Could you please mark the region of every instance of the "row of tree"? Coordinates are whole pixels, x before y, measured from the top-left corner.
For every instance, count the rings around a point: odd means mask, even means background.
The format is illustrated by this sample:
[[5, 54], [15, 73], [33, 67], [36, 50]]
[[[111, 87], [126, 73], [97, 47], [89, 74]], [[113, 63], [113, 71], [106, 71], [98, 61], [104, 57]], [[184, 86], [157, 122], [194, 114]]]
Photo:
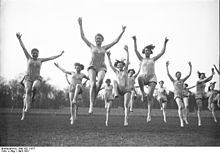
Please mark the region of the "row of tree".
[[[68, 87], [62, 90], [56, 88], [48, 83], [49, 79], [47, 79], [42, 81], [40, 89], [34, 101], [31, 105], [32, 109], [33, 108], [58, 109], [62, 107], [68, 107], [69, 105], [69, 100]], [[2, 77], [0, 75], [0, 107], [3, 108], [22, 108], [23, 106], [24, 88], [25, 87], [21, 86], [20, 81], [23, 75], [22, 75], [16, 79], [13, 79], [8, 82]], [[89, 105], [89, 87], [87, 86], [84, 90], [82, 96], [79, 106], [84, 107], [88, 107]], [[174, 96], [173, 92], [169, 92], [168, 97], [168, 101], [167, 108], [170, 109], [175, 109], [178, 107], [177, 106], [173, 98]], [[138, 94], [135, 100], [134, 104], [134, 108], [147, 108], [147, 103], [143, 103], [141, 100], [141, 96]], [[190, 100], [189, 105], [190, 111], [192, 111], [196, 109], [195, 97], [193, 93], [190, 97], [189, 102]], [[123, 107], [123, 97], [121, 97], [113, 101], [113, 107], [115, 108], [119, 107]], [[102, 95], [99, 95], [96, 102], [95, 107], [104, 107], [104, 102], [102, 98]], [[153, 108], [160, 108], [159, 104], [155, 98], [154, 100], [154, 104]], [[207, 109], [207, 99], [204, 103], [204, 109]]]

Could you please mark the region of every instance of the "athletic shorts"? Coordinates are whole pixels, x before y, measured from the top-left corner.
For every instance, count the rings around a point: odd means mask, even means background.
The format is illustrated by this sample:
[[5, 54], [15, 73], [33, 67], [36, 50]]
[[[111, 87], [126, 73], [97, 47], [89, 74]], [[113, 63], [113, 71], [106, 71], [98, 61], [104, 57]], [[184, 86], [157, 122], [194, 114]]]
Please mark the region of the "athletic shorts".
[[147, 85], [152, 82], [156, 83], [157, 85], [157, 78], [155, 74], [153, 75], [146, 76], [148, 75], [145, 74], [141, 74], [143, 75], [139, 75], [139, 79], [140, 77], [144, 82], [145, 85]]
[[99, 66], [91, 65], [87, 68], [87, 70], [92, 69], [97, 73], [101, 71], [105, 71], [106, 74], [107, 70], [106, 65]]
[[[75, 93], [75, 85], [71, 84], [69, 88], [69, 92]], [[81, 87], [80, 88], [79, 94], [82, 94], [83, 90], [81, 89], [83, 88], [81, 84], [77, 84]]]
[[32, 82], [32, 83], [36, 80], [42, 81], [42, 77], [41, 76], [37, 76], [25, 75], [25, 76], [24, 80], [27, 81]]
[[117, 91], [118, 89], [118, 93], [122, 96], [127, 93], [130, 93], [131, 94], [132, 89], [130, 88], [131, 89], [127, 88], [126, 88], [118, 86]]

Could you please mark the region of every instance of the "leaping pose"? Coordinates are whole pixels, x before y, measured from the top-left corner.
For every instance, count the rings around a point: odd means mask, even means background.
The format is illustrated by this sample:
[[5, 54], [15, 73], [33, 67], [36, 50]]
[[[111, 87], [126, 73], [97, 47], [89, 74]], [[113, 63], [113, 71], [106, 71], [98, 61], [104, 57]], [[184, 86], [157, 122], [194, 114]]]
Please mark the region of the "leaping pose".
[[204, 98], [206, 98], [205, 88], [206, 86], [205, 82], [206, 83], [212, 80], [214, 74], [214, 70], [212, 67], [212, 74], [207, 78], [206, 79], [205, 73], [202, 73], [198, 71], [198, 73], [197, 71], [199, 79], [196, 83], [196, 93], [195, 97], [198, 109], [197, 110], [198, 122], [198, 126], [199, 126], [203, 125], [201, 123], [201, 115], [200, 115], [202, 110], [203, 102]]
[[[59, 66], [58, 63], [54, 63], [56, 67], [60, 69], [60, 70], [66, 74], [68, 74], [72, 76], [72, 77], [69, 89], [70, 108], [70, 116], [71, 114], [70, 120], [70, 124], [72, 125], [77, 117], [77, 99], [80, 94], [82, 94], [83, 90], [82, 84], [82, 80], [83, 78], [87, 80], [89, 80], [89, 79], [85, 74], [81, 73], [81, 70], [85, 69], [83, 65], [79, 63], [75, 63], [74, 65], [76, 70], [76, 72], [72, 71], [67, 71]], [[74, 115], [73, 116], [73, 112], [74, 110]], [[73, 108], [74, 106], [74, 109]]]
[[217, 123], [217, 119], [215, 113], [216, 108], [219, 107], [220, 107], [220, 97], [219, 99], [220, 95], [220, 91], [219, 90], [215, 90], [215, 83], [217, 82], [211, 82], [209, 87], [208, 88], [209, 97], [208, 95], [209, 99], [208, 97], [208, 108], [212, 113], [213, 118], [215, 123]]
[[178, 113], [180, 121], [180, 126], [183, 127], [184, 127], [184, 124], [183, 119], [187, 125], [188, 123], [186, 116], [186, 111], [184, 109], [185, 107], [183, 101], [183, 92], [184, 88], [183, 90], [184, 83], [190, 76], [192, 71], [192, 67], [191, 62], [188, 63], [190, 67], [190, 71], [188, 75], [185, 78], [181, 79], [181, 72], [179, 71], [177, 71], [175, 75], [177, 79], [176, 80], [172, 79], [174, 78], [170, 75], [168, 67], [169, 65], [169, 61], [166, 62], [166, 67], [168, 76], [172, 82], [174, 86], [174, 100], [176, 101], [178, 108]]
[[36, 93], [40, 86], [42, 79], [41, 75], [40, 77], [40, 72], [42, 63], [47, 61], [55, 59], [61, 56], [64, 52], [63, 50], [61, 53], [61, 54], [47, 58], [38, 58], [39, 54], [39, 50], [37, 48], [33, 48], [31, 51], [31, 56], [28, 52], [23, 43], [21, 39], [22, 34], [18, 33], [16, 35], [23, 50], [27, 60], [27, 69], [26, 74], [23, 81], [21, 82], [24, 84], [25, 90], [25, 94], [23, 104], [24, 102], [23, 107], [21, 120], [24, 120], [26, 111], [27, 113], [31, 106], [31, 101], [33, 101]]
[[[104, 41], [104, 37], [100, 34], [95, 35], [95, 39], [96, 45], [94, 45], [88, 41], [84, 34], [82, 23], [82, 18], [79, 18], [78, 21], [80, 27], [81, 37], [88, 47], [90, 47], [91, 51], [91, 60], [89, 65], [88, 70], [90, 81], [90, 105], [88, 113], [91, 114], [93, 113], [93, 106], [94, 104], [99, 91], [102, 85], [103, 80], [105, 76], [105, 74], [107, 70], [105, 63], [105, 55], [106, 51], [117, 43], [118, 43], [120, 39], [125, 31], [126, 27], [124, 26], [122, 26], [122, 31], [116, 40], [108, 45], [102, 46], [102, 42]], [[97, 84], [96, 81], [96, 76], [97, 78]]]
[[[146, 57], [142, 57], [138, 51], [137, 48], [136, 36], [133, 36], [135, 52], [138, 58], [142, 63], [142, 70], [143, 74], [138, 77], [138, 81], [139, 85], [142, 95], [142, 100], [143, 102], [145, 98], [147, 95], [148, 106], [147, 122], [150, 122], [151, 120], [151, 113], [153, 102], [153, 95], [155, 87], [157, 83], [157, 78], [155, 72], [155, 61], [156, 61], [165, 53], [166, 47], [168, 40], [169, 39], [165, 38], [164, 45], [162, 51], [156, 56], [152, 58], [150, 56], [153, 52], [152, 50], [156, 47], [152, 44], [147, 46], [142, 50], [142, 52], [145, 56]], [[148, 85], [148, 94], [145, 93], [144, 90], [144, 86], [147, 85]]]
[[118, 80], [119, 81], [114, 80], [113, 85], [114, 91], [114, 95], [116, 99], [119, 95], [124, 96], [124, 126], [128, 126], [128, 107], [130, 99], [131, 92], [132, 88], [133, 88], [131, 84], [128, 83], [128, 71], [129, 57], [128, 46], [124, 45], [126, 46], [124, 48], [127, 54], [127, 62], [116, 60], [116, 62], [115, 62], [113, 67], [110, 56], [112, 54], [109, 52], [107, 52], [108, 57], [109, 61], [109, 64], [112, 69], [115, 73]]
[[129, 69], [128, 72], [128, 82], [132, 88], [130, 100], [129, 107], [130, 112], [133, 112], [133, 106], [135, 95], [137, 94], [135, 90], [134, 83], [135, 85], [135, 80], [140, 72], [141, 66], [141, 62], [139, 65], [139, 69], [137, 73], [135, 75], [135, 70], [133, 69]]

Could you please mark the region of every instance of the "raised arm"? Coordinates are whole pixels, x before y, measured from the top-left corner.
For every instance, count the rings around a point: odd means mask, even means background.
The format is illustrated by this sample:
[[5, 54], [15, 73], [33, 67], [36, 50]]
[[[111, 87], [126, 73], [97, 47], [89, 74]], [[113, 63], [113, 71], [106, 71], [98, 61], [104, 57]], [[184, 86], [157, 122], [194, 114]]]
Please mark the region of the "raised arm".
[[192, 71], [192, 66], [191, 62], [188, 62], [188, 63], [190, 67], [190, 71], [188, 75], [183, 79], [184, 83], [190, 76]]
[[167, 37], [166, 36], [164, 43], [163, 49], [162, 49], [161, 53], [160, 53], [152, 59], [154, 59], [154, 61], [155, 61], [159, 59], [165, 52], [166, 48], [166, 45], [168, 41]]
[[134, 42], [134, 49], [137, 56], [140, 61], [142, 61], [143, 57], [142, 57], [137, 49], [137, 43], [136, 36], [131, 37], [133, 38]]
[[47, 62], [45, 61], [53, 60], [61, 56], [63, 56], [61, 55], [65, 52], [63, 51], [58, 55], [46, 58], [42, 58], [42, 60], [41, 58], [42, 62]]
[[167, 74], [171, 81], [174, 82], [174, 80], [171, 75], [170, 76], [168, 65], [169, 67], [169, 61], [167, 61], [166, 64]]
[[139, 66], [138, 72], [134, 75], [134, 79], [135, 78], [139, 75], [141, 68], [142, 63], [140, 61]]
[[79, 16], [78, 21], [80, 28], [80, 32], [82, 40], [85, 42], [88, 47], [91, 47], [92, 46], [92, 42], [91, 44], [87, 39], [84, 34], [82, 23], [82, 18], [80, 17]]
[[67, 72], [65, 75], [65, 76], [68, 83], [70, 86], [70, 81], [69, 83]]
[[107, 53], [107, 54], [109, 62], [109, 64], [112, 69], [116, 74], [118, 71], [112, 64], [112, 62], [110, 56], [111, 54], [109, 50]]
[[122, 31], [115, 41], [114, 41], [111, 43], [105, 46], [102, 47], [106, 49], [104, 50], [107, 50], [113, 46], [117, 43], [118, 43], [122, 36], [125, 31], [126, 27], [127, 26], [122, 26]]
[[215, 64], [214, 67], [218, 74], [220, 75], [220, 70], [218, 70], [218, 69]]
[[128, 66], [130, 61], [129, 60], [129, 55], [128, 46], [126, 44], [124, 47], [125, 52], [126, 50], [127, 56], [127, 61], [125, 67], [126, 72], [128, 70]]
[[67, 71], [59, 66], [58, 63], [54, 63], [55, 66], [63, 72], [67, 74], [71, 74], [69, 75], [73, 74], [69, 71]]
[[31, 56], [28, 52], [23, 43], [21, 39], [22, 34], [18, 33], [16, 33], [16, 35], [22, 48], [27, 59], [31, 58]]

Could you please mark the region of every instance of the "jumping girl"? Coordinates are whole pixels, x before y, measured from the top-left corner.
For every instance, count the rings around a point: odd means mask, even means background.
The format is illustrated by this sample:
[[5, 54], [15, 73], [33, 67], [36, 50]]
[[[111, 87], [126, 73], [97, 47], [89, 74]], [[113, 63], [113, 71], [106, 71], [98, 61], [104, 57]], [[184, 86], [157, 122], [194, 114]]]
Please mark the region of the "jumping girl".
[[162, 80], [163, 81], [159, 81], [159, 88], [157, 90], [156, 94], [157, 100], [159, 103], [161, 107], [161, 109], [163, 113], [164, 122], [166, 123], [167, 122], [166, 117], [167, 100], [167, 96], [168, 94], [167, 89], [162, 85], [164, 85], [164, 81]]
[[132, 86], [131, 94], [129, 106], [129, 111], [132, 112], [133, 112], [133, 106], [134, 100], [136, 93], [134, 85], [135, 84], [135, 80], [137, 77], [140, 71], [141, 67], [141, 63], [140, 63], [138, 72], [135, 74], [135, 70], [133, 69], [129, 69], [128, 72], [128, 82], [130, 85], [131, 86]]
[[197, 110], [198, 122], [198, 126], [199, 126], [203, 125], [201, 123], [201, 115], [200, 115], [202, 110], [203, 102], [204, 98], [206, 98], [205, 88], [206, 86], [205, 82], [206, 83], [212, 80], [214, 74], [214, 70], [212, 67], [212, 72], [211, 76], [210, 76], [207, 78], [206, 79], [205, 73], [202, 73], [198, 71], [198, 73], [197, 71], [199, 79], [196, 83], [196, 95], [195, 95], [197, 106]]
[[107, 84], [104, 86], [104, 98], [105, 104], [106, 114], [106, 118], [105, 125], [108, 126], [109, 120], [110, 110], [112, 106], [112, 103], [114, 99], [112, 89], [113, 91], [113, 86], [111, 85], [111, 81], [110, 79], [106, 79], [105, 83]]
[[190, 67], [190, 71], [188, 75], [185, 78], [181, 79], [181, 72], [177, 71], [175, 75], [177, 79], [178, 80], [174, 80], [170, 74], [169, 71], [168, 67], [169, 65], [169, 61], [166, 62], [166, 67], [168, 76], [172, 82], [174, 86], [174, 100], [176, 101], [178, 108], [178, 113], [180, 121], [180, 126], [183, 127], [184, 127], [184, 124], [183, 119], [187, 125], [188, 124], [188, 120], [187, 122], [185, 115], [186, 116], [184, 109], [185, 107], [184, 108], [183, 97], [183, 89], [184, 83], [190, 76], [192, 71], [192, 67], [191, 62], [188, 63]]
[[215, 83], [217, 82], [211, 82], [209, 87], [208, 88], [209, 97], [208, 95], [209, 99], [208, 97], [208, 108], [212, 113], [213, 118], [215, 123], [217, 123], [217, 119], [215, 113], [215, 109], [216, 111], [217, 106], [220, 107], [220, 100], [219, 102], [220, 91], [214, 89], [215, 87]]
[[[139, 85], [142, 95], [142, 101], [144, 101], [144, 97], [147, 96], [148, 106], [147, 122], [150, 122], [151, 120], [151, 107], [153, 103], [153, 95], [155, 87], [157, 83], [157, 80], [155, 72], [155, 61], [156, 61], [165, 53], [166, 47], [168, 40], [169, 39], [165, 38], [164, 45], [162, 51], [156, 56], [152, 58], [150, 58], [150, 56], [153, 52], [153, 49], [156, 47], [152, 44], [147, 46], [142, 50], [142, 52], [145, 56], [146, 57], [142, 57], [138, 51], [137, 48], [136, 36], [133, 36], [134, 44], [134, 49], [137, 56], [140, 61], [141, 61], [142, 65], [142, 70], [143, 74], [138, 77], [138, 81]], [[144, 86], [147, 85], [148, 85], [148, 93], [147, 95], [144, 91]]]
[[118, 80], [117, 82], [115, 79], [113, 83], [114, 95], [116, 99], [119, 95], [124, 96], [124, 126], [128, 126], [128, 107], [130, 99], [131, 94], [132, 86], [128, 84], [128, 69], [129, 59], [128, 46], [127, 48], [126, 44], [124, 48], [127, 54], [127, 62], [116, 60], [116, 62], [115, 62], [113, 67], [110, 56], [112, 54], [109, 52], [107, 52], [107, 55], [109, 60], [109, 64], [112, 69], [115, 73]]
[[[103, 80], [105, 76], [105, 74], [107, 70], [105, 63], [105, 55], [106, 51], [117, 43], [118, 43], [120, 39], [125, 31], [126, 27], [124, 26], [122, 26], [122, 31], [121, 33], [115, 41], [107, 45], [103, 46], [102, 45], [103, 40], [104, 42], [104, 38], [101, 34], [97, 34], [95, 37], [95, 39], [96, 45], [94, 45], [88, 41], [84, 34], [82, 23], [82, 18], [79, 18], [78, 21], [80, 27], [81, 37], [88, 47], [90, 47], [91, 51], [91, 60], [89, 65], [88, 70], [90, 81], [90, 105], [88, 113], [91, 114], [93, 113], [93, 106], [99, 91], [102, 85]], [[97, 84], [96, 81], [96, 76], [97, 78]]]
[[36, 93], [38, 90], [40, 86], [42, 79], [41, 75], [40, 77], [40, 72], [42, 63], [51, 60], [53, 60], [61, 56], [64, 52], [63, 50], [61, 53], [61, 54], [47, 58], [38, 58], [39, 54], [39, 50], [37, 48], [33, 48], [31, 51], [31, 56], [28, 52], [23, 43], [21, 39], [22, 34], [18, 33], [16, 35], [23, 50], [27, 60], [27, 69], [26, 74], [23, 81], [22, 81], [24, 85], [25, 89], [25, 94], [23, 103], [24, 103], [23, 107], [21, 120], [24, 120], [26, 111], [27, 113], [31, 106], [31, 101], [33, 101]]
[[[70, 116], [71, 114], [70, 120], [70, 124], [72, 125], [77, 117], [77, 100], [79, 95], [82, 94], [83, 90], [82, 84], [82, 80], [83, 78], [87, 80], [89, 80], [89, 79], [85, 74], [81, 73], [81, 70], [85, 69], [83, 65], [79, 63], [75, 63], [74, 65], [76, 70], [76, 72], [72, 71], [67, 71], [59, 66], [58, 63], [54, 63], [56, 67], [60, 69], [60, 70], [66, 74], [72, 75], [72, 77], [69, 89], [70, 108]], [[74, 115], [73, 116], [73, 112], [74, 110]], [[73, 108], [74, 106], [74, 109]]]

